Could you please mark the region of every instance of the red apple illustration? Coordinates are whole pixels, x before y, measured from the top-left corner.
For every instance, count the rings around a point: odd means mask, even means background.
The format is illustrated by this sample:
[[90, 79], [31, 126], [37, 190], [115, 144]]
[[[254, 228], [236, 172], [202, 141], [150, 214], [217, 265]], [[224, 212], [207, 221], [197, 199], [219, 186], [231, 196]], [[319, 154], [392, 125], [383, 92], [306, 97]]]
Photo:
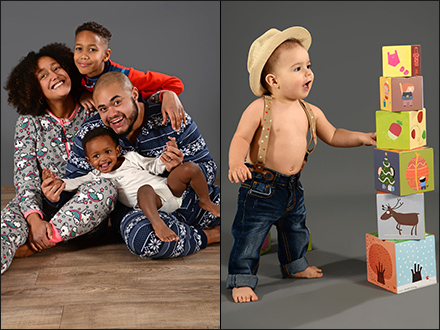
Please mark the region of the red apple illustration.
[[397, 123], [392, 123], [389, 128], [388, 132], [388, 136], [393, 140], [396, 140], [399, 136], [402, 130], [401, 123], [400, 121], [395, 122]]
[[417, 115], [417, 119], [419, 123], [421, 123], [423, 119], [423, 111], [419, 111], [419, 113]]

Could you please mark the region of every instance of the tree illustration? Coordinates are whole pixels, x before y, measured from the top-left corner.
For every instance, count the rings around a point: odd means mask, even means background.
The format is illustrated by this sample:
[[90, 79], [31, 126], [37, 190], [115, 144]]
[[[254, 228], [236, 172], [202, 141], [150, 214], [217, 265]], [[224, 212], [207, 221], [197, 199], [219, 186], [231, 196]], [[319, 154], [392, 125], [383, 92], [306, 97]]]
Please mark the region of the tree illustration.
[[388, 185], [394, 186], [395, 182], [394, 177], [394, 168], [390, 166], [390, 164], [387, 157], [387, 153], [385, 153], [385, 157], [383, 161], [383, 166], [379, 167], [378, 170], [378, 180], [382, 183]]
[[411, 268], [412, 276], [412, 282], [420, 281], [422, 278], [421, 271], [423, 267], [420, 266], [420, 264], [416, 264], [415, 262], [414, 266], [414, 270], [412, 269]]
[[393, 270], [391, 257], [386, 249], [382, 246], [378, 244], [373, 244], [370, 248], [368, 254], [369, 266], [372, 271], [377, 275], [377, 282], [385, 284], [385, 279], [390, 279], [393, 274]]

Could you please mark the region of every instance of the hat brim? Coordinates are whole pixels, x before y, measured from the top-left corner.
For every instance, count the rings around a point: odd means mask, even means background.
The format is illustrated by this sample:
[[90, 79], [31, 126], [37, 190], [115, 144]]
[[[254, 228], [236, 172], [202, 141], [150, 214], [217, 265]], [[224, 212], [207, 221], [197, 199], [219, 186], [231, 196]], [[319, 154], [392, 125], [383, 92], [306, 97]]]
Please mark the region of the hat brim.
[[267, 40], [264, 43], [257, 53], [253, 54], [253, 58], [251, 58], [252, 44], [249, 51], [248, 62], [249, 81], [251, 90], [257, 96], [261, 96], [268, 91], [261, 85], [261, 75], [264, 67], [267, 61], [275, 49], [286, 40], [293, 38], [300, 40], [304, 48], [308, 50], [311, 44], [311, 35], [307, 29], [299, 26], [295, 26], [286, 29], [278, 33], [274, 34]]

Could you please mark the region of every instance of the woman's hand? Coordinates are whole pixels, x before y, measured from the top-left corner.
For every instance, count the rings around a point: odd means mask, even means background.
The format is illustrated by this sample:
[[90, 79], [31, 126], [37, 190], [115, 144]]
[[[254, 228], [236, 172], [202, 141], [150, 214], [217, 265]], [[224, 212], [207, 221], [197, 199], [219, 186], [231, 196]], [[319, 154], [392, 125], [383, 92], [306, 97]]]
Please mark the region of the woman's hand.
[[79, 101], [82, 106], [84, 107], [88, 114], [96, 110], [92, 96], [92, 93], [88, 91], [84, 91], [81, 96]]
[[168, 141], [164, 151], [160, 157], [164, 164], [165, 164], [166, 170], [170, 172], [171, 170], [181, 164], [183, 161], [184, 156], [182, 151], [179, 150], [175, 141], [175, 138], [171, 137], [169, 137], [170, 141]]
[[180, 129], [182, 121], [186, 124], [185, 112], [182, 104], [176, 93], [172, 91], [163, 91], [162, 94], [162, 103], [161, 110], [163, 118], [162, 125], [165, 125], [168, 117], [170, 118], [171, 125], [173, 130], [177, 131]]
[[56, 245], [55, 243], [49, 241], [53, 236], [52, 228], [51, 224], [43, 220], [38, 213], [31, 213], [26, 219], [28, 223], [29, 227], [29, 235], [28, 239], [31, 246], [34, 250], [39, 251], [52, 247]]
[[66, 185], [64, 181], [58, 178], [48, 169], [44, 168], [42, 172], [42, 177], [43, 183], [42, 181], [41, 188], [43, 193], [50, 202], [55, 203], [60, 200], [60, 196], [62, 192]]

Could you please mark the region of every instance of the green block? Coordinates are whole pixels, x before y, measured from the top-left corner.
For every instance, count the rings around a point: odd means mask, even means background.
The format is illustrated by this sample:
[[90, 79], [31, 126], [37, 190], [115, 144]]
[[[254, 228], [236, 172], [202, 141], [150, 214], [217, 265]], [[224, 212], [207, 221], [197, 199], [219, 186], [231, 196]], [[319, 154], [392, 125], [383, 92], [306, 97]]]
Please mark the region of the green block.
[[312, 243], [311, 236], [311, 232], [309, 232], [309, 242], [307, 251], [311, 251], [312, 249]]
[[271, 251], [271, 233], [270, 230], [266, 237], [264, 241], [263, 245], [260, 251], [260, 255], [262, 255]]
[[393, 112], [382, 110], [376, 111], [376, 122], [377, 144], [377, 148], [384, 149], [394, 149], [409, 150], [426, 145], [426, 109], [414, 111]]
[[[271, 233], [269, 230], [269, 232], [265, 239], [262, 247], [260, 251], [260, 255], [262, 255], [271, 251]], [[311, 234], [309, 231], [309, 242], [308, 246], [307, 251], [311, 251], [312, 249]]]

